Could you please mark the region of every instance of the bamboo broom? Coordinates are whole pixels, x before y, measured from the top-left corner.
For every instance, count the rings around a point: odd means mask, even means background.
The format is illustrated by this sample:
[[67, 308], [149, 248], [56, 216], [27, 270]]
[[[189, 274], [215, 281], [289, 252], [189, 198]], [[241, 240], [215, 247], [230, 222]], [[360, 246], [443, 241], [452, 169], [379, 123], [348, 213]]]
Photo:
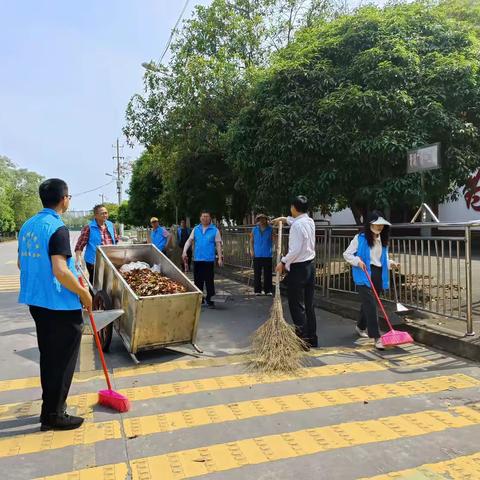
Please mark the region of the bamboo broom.
[[[287, 323], [284, 318], [280, 290], [280, 273], [276, 271], [276, 280], [275, 295], [268, 320], [260, 327], [255, 331], [252, 337], [252, 359], [250, 363], [250, 368], [255, 371], [267, 374], [280, 373], [292, 374], [297, 372], [302, 366], [302, 361], [304, 354], [305, 343], [296, 334], [293, 326]], [[282, 241], [282, 222], [279, 222], [278, 230], [277, 253], [277, 264], [281, 261]]]

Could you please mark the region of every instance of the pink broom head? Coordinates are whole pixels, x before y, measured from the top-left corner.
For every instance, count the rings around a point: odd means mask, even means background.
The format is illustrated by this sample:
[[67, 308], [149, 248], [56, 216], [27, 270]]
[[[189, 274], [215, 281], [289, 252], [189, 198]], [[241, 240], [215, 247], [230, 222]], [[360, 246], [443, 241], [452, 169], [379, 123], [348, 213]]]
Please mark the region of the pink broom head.
[[99, 404], [113, 409], [119, 412], [126, 412], [130, 410], [130, 402], [127, 397], [113, 390], [100, 390], [98, 393], [98, 400]]
[[408, 332], [401, 331], [397, 331], [392, 329], [392, 330], [385, 334], [381, 338], [382, 344], [385, 346], [394, 346], [398, 345], [414, 343], [414, 340]]

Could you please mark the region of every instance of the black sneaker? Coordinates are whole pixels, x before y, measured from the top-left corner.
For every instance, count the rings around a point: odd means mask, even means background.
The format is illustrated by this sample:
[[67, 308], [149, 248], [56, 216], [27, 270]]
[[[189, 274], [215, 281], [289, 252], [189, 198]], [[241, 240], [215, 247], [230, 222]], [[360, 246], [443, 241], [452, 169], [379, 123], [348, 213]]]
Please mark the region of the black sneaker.
[[216, 307], [214, 302], [212, 301], [208, 302], [207, 303], [207, 308], [211, 309], [215, 309]]
[[66, 413], [62, 415], [58, 415], [54, 414], [48, 416], [48, 420], [46, 422], [42, 422], [40, 430], [42, 431], [59, 430], [72, 430], [80, 427], [84, 423], [84, 418], [70, 415]]

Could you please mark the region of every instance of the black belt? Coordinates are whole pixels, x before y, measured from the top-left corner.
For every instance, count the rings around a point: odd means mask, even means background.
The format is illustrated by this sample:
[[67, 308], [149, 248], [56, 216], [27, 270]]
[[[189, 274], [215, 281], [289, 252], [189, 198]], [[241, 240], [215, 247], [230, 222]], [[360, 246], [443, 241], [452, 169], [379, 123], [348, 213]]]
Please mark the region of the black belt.
[[313, 259], [302, 262], [295, 262], [290, 265], [291, 267], [295, 265], [306, 265], [312, 263], [315, 259], [314, 257]]

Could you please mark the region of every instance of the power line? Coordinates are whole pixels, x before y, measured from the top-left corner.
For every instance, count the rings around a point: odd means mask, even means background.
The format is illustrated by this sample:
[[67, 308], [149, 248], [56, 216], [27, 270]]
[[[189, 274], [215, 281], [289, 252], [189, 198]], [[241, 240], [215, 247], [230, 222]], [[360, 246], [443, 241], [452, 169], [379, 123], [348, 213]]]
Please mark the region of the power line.
[[164, 57], [167, 52], [169, 48], [174, 35], [179, 24], [182, 19], [190, 1], [191, 0], [186, 0], [183, 8], [176, 22], [174, 27], [171, 32], [165, 48], [161, 56], [159, 61], [159, 65], [161, 65]]
[[76, 197], [89, 193], [96, 191], [109, 185], [111, 184], [116, 180], [112, 180], [107, 183], [98, 187], [89, 190], [74, 194], [72, 194], [72, 197]]

